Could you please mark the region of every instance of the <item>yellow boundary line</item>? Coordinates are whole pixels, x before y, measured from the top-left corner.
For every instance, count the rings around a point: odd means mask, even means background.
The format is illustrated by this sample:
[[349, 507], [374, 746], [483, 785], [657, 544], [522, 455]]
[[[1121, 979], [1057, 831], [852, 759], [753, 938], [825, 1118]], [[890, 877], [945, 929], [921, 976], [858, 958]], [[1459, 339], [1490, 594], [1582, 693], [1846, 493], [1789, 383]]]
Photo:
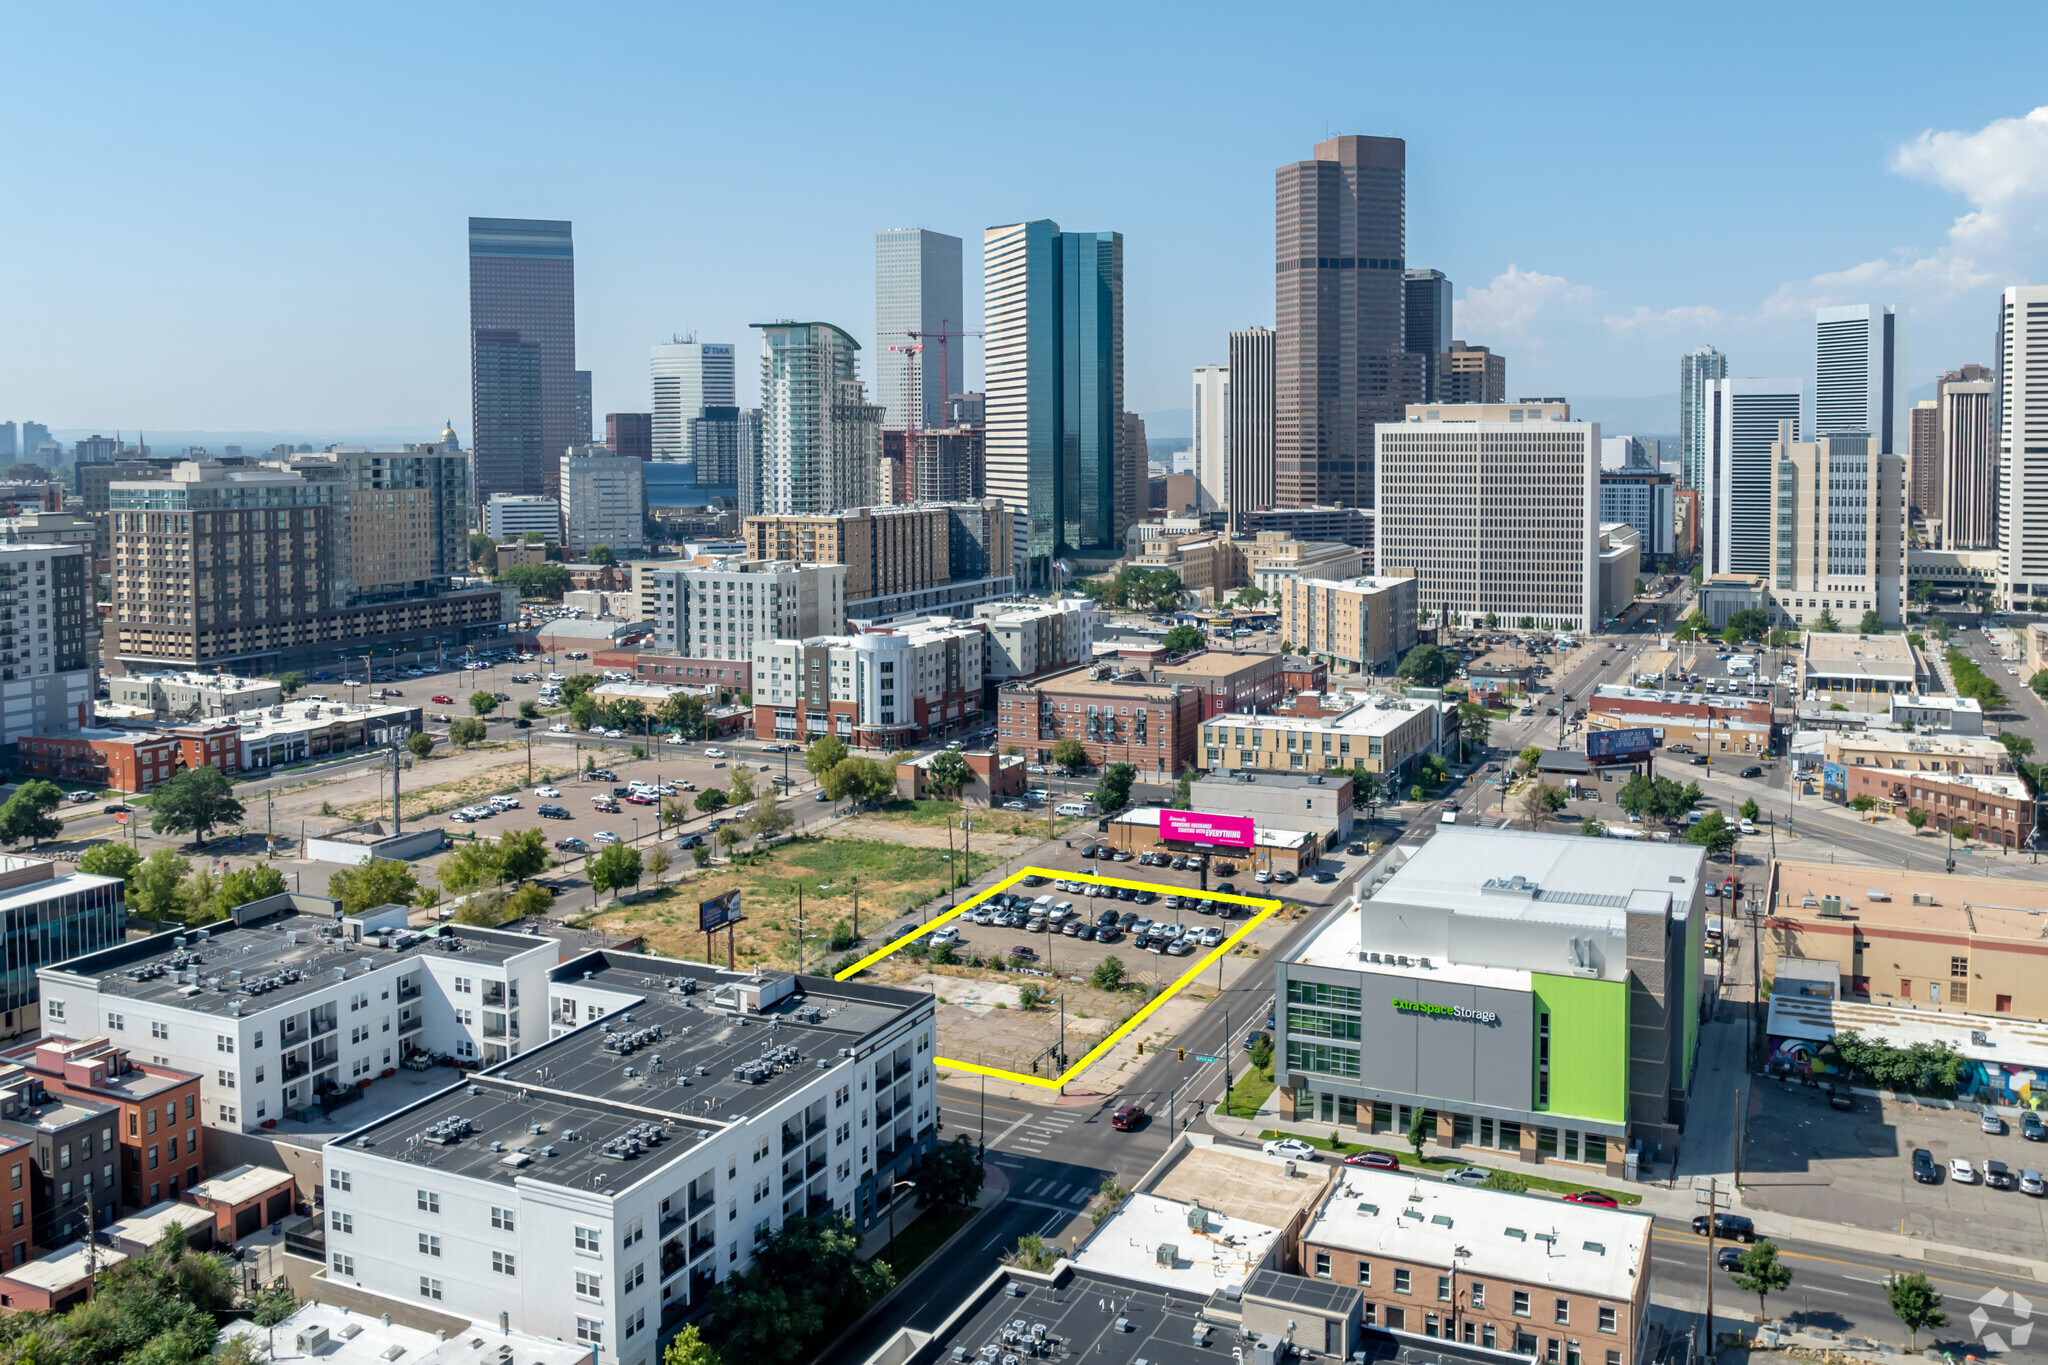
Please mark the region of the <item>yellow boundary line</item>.
[[[1257, 927], [1281, 909], [1279, 900], [1220, 893], [1197, 893], [1203, 898], [1262, 908], [1258, 913], [1193, 964], [1180, 977], [1059, 1076], [1049, 1079], [942, 1057], [935, 1059], [938, 1065], [1055, 1091], [1096, 1061]], [[1164, 895], [1185, 895], [1190, 888], [1133, 880], [1030, 867], [1011, 875], [946, 913], [900, 937], [835, 974], [834, 980], [845, 980], [1030, 876], [1149, 891]]]

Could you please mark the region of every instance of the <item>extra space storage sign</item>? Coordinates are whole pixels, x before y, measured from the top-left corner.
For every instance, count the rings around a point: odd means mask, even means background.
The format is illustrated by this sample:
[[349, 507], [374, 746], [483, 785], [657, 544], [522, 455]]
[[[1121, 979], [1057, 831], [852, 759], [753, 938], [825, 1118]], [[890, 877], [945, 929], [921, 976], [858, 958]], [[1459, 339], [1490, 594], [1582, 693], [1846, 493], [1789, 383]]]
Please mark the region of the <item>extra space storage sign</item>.
[[1160, 810], [1160, 833], [1165, 840], [1247, 850], [1252, 849], [1254, 841], [1254, 822], [1251, 818], [1165, 809]]

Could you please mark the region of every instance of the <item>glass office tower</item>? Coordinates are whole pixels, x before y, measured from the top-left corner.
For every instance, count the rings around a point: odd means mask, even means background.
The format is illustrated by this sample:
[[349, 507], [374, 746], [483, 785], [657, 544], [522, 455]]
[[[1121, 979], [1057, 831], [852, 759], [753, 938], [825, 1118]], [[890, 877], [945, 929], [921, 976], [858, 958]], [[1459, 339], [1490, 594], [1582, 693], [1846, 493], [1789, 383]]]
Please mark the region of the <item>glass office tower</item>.
[[[473, 364], [473, 409], [475, 496], [485, 502], [494, 493], [554, 495], [560, 457], [569, 446], [589, 443], [589, 413], [580, 410], [575, 361], [574, 263], [571, 225], [568, 221], [473, 218], [469, 219], [470, 298]], [[486, 432], [504, 425], [485, 420], [478, 336], [486, 332], [515, 334], [518, 342], [537, 347], [538, 375], [539, 448], [545, 459], [531, 459], [523, 449], [504, 448], [486, 439]]]

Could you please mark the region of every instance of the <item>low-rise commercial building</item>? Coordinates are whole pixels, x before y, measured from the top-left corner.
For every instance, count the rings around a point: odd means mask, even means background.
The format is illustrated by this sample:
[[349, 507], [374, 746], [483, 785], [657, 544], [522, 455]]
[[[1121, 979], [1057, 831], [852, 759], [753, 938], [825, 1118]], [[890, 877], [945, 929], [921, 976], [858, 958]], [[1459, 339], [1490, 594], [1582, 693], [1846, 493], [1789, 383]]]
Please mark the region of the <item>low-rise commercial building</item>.
[[1201, 727], [1198, 765], [1212, 773], [1259, 772], [1332, 773], [1360, 768], [1399, 783], [1426, 754], [1448, 752], [1456, 741], [1455, 707], [1436, 700], [1341, 694], [1317, 699], [1333, 703], [1306, 711], [1210, 716]]
[[1148, 781], [1174, 775], [1193, 764], [1206, 695], [1200, 684], [1156, 679], [1141, 670], [1097, 665], [1003, 685], [998, 694], [998, 749], [1016, 745], [1032, 763], [1051, 763], [1053, 747], [1064, 737], [1081, 742], [1091, 767], [1128, 762]]
[[1503, 1149], [1528, 1162], [1561, 1160], [1623, 1173], [1630, 1150], [1649, 1156], [1675, 1143], [1683, 1123], [1705, 999], [1702, 970], [1704, 851], [1681, 844], [1636, 843], [1460, 826], [1443, 828], [1417, 850], [1396, 847], [1389, 876], [1353, 910], [1339, 915], [1276, 966], [1276, 1092], [1283, 1117], [1380, 1133], [1406, 1133], [1418, 1111], [1439, 1145]]
[[500, 542], [494, 549], [496, 568], [499, 573], [511, 568], [525, 566], [537, 566], [548, 562], [548, 550], [546, 544], [536, 541]]
[[824, 635], [803, 639], [770, 639], [757, 642], [753, 648], [754, 730], [758, 738], [807, 743], [829, 732], [855, 748], [899, 749], [932, 737], [978, 726], [982, 704], [986, 638], [982, 628], [939, 616], [848, 636]]
[[1824, 743], [1827, 761], [1846, 769], [1843, 780], [1849, 788], [1844, 800], [1867, 794], [1881, 799], [1904, 799], [1895, 789], [1904, 786], [1910, 774], [2008, 775], [2012, 772], [2011, 757], [2001, 742], [1982, 736], [1916, 733], [1887, 729], [1844, 730], [1828, 732]]
[[1277, 596], [1283, 583], [1291, 577], [1341, 581], [1356, 578], [1365, 573], [1365, 556], [1359, 548], [1341, 541], [1304, 541], [1284, 531], [1261, 531], [1235, 542], [1243, 556], [1250, 583], [1271, 596]]
[[278, 705], [283, 701], [283, 690], [277, 681], [261, 677], [245, 678], [222, 674], [182, 672], [150, 674], [131, 674], [108, 679], [110, 703], [146, 710], [157, 720], [191, 721], [202, 718], [228, 716]]
[[1665, 747], [1682, 744], [1701, 754], [1751, 756], [1769, 752], [1774, 729], [1770, 700], [1602, 684], [1587, 701], [1587, 730], [1652, 728]]
[[1908, 809], [1924, 811], [1933, 829], [2011, 850], [2029, 844], [2040, 824], [2040, 804], [2026, 780], [2016, 775], [1958, 775], [1917, 773], [1905, 784]]
[[1262, 712], [1280, 703], [1285, 695], [1281, 655], [1204, 650], [1177, 660], [1155, 663], [1149, 673], [1157, 682], [1184, 683], [1202, 689], [1204, 716], [1241, 712]]
[[1066, 597], [1047, 602], [1017, 602], [976, 606], [974, 616], [988, 631], [986, 679], [994, 683], [1071, 668], [1089, 662], [1095, 654], [1095, 603], [1086, 597]]
[[0, 854], [0, 940], [24, 946], [0, 962], [0, 1036], [11, 1037], [41, 1032], [65, 1033], [64, 1019], [50, 1017], [41, 1005], [37, 970], [40, 963], [104, 948], [123, 941], [127, 921], [124, 879], [72, 871], [46, 859]]
[[1249, 816], [1259, 823], [1310, 830], [1319, 836], [1325, 848], [1334, 848], [1350, 840], [1354, 823], [1354, 780], [1342, 772], [1303, 774], [1247, 770], [1227, 776], [1213, 775], [1198, 780], [1191, 786], [1191, 808]]
[[1798, 690], [1805, 700], [1825, 704], [1840, 703], [1855, 711], [1889, 711], [1892, 696], [1921, 692], [1921, 671], [1917, 654], [1905, 634], [1866, 635], [1846, 633], [1825, 633], [1809, 630], [1803, 634], [1797, 661]]
[[1907, 728], [1924, 733], [1946, 733], [1968, 736], [1982, 736], [1984, 732], [1984, 708], [1976, 699], [1944, 694], [1930, 695], [1894, 695], [1890, 703], [1890, 724], [1896, 728]]
[[1717, 633], [1727, 628], [1729, 618], [1739, 612], [1770, 610], [1770, 596], [1765, 579], [1752, 575], [1722, 573], [1708, 576], [1701, 582], [1694, 606], [1706, 619], [1712, 630]]
[[169, 778], [181, 767], [181, 744], [175, 736], [145, 731], [104, 727], [84, 727], [65, 734], [23, 737], [17, 747], [17, 763], [25, 773], [70, 787], [105, 788], [142, 795]]
[[1391, 668], [1416, 641], [1420, 606], [1420, 585], [1413, 576], [1359, 576], [1341, 580], [1297, 577], [1278, 583], [1282, 637], [1296, 649], [1356, 672]]
[[[1172, 855], [1204, 854], [1228, 861], [1228, 865], [1245, 874], [1283, 872], [1299, 876], [1308, 872], [1320, 860], [1327, 847], [1322, 837], [1298, 824], [1280, 826], [1255, 824], [1252, 844], [1207, 842], [1187, 836], [1184, 830], [1171, 829], [1162, 818], [1162, 808], [1141, 805], [1112, 816], [1106, 830], [1110, 847], [1130, 853], [1161, 852]], [[1227, 876], [1219, 865], [1217, 873]]]

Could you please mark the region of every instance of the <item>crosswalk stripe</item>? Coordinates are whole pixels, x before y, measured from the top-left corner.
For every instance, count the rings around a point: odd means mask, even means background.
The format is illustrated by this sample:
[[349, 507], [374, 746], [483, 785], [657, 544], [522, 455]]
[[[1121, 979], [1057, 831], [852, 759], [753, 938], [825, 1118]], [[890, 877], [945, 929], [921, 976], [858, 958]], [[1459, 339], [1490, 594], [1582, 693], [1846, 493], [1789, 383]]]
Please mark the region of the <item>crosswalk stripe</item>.
[[1048, 1183], [1047, 1178], [1041, 1178], [1033, 1183], [1024, 1191], [1028, 1195], [1034, 1195], [1038, 1193], [1042, 1187]]
[[1073, 1184], [1070, 1182], [1067, 1184], [1063, 1185], [1057, 1193], [1051, 1197], [1056, 1200], [1064, 1202], [1073, 1188]]

